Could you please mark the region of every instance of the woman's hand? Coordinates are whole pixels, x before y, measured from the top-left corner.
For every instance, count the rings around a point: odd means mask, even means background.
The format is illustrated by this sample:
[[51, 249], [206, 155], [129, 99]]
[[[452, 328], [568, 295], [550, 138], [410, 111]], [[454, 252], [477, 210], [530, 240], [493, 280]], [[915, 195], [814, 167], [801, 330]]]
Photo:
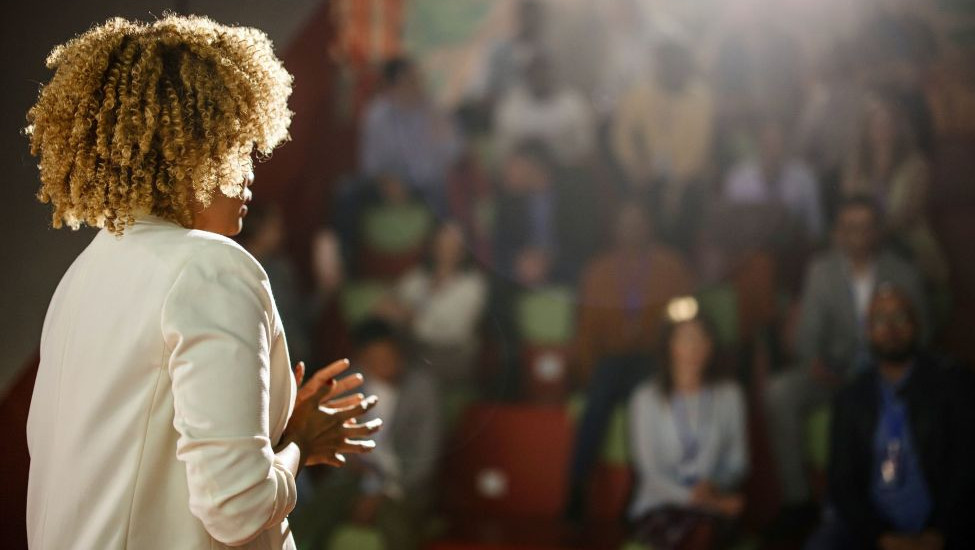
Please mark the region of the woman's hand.
[[377, 401], [375, 395], [365, 398], [361, 393], [341, 398], [336, 397], [361, 386], [363, 382], [362, 375], [356, 374], [337, 379], [337, 376], [349, 368], [349, 360], [340, 360], [317, 372], [307, 383], [302, 384], [305, 370], [303, 361], [298, 363], [295, 370], [295, 378], [299, 388], [294, 411], [282, 436], [283, 446], [293, 442], [300, 448], [302, 465], [326, 464], [340, 468], [345, 462], [345, 454], [362, 454], [370, 451], [376, 446], [372, 440], [362, 439], [377, 432], [382, 422], [379, 418], [363, 424], [356, 423], [356, 419], [374, 406]]

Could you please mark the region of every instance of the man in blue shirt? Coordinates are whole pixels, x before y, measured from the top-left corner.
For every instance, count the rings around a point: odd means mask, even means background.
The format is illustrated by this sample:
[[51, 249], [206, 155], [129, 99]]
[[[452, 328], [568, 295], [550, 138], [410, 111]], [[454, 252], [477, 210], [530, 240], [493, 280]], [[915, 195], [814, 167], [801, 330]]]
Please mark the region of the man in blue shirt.
[[880, 286], [873, 297], [868, 312], [867, 330], [872, 354], [872, 366], [839, 393], [834, 403], [830, 445], [829, 488], [830, 505], [823, 525], [808, 543], [807, 548], [862, 548], [934, 550], [969, 547], [973, 540], [975, 453], [970, 432], [975, 423], [975, 386], [969, 372], [954, 368], [919, 350], [917, 311], [905, 292], [889, 284]]

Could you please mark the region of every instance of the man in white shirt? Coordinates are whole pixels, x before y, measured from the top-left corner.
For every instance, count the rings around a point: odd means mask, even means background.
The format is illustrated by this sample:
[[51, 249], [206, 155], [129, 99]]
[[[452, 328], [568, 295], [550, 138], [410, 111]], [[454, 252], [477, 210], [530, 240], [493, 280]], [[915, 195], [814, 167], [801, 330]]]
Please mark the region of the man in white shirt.
[[528, 141], [537, 141], [545, 144], [563, 166], [575, 167], [585, 164], [593, 154], [595, 143], [595, 119], [589, 104], [581, 93], [559, 84], [555, 79], [550, 58], [543, 52], [538, 52], [525, 67], [525, 84], [513, 87], [503, 97], [498, 106], [495, 117], [496, 158], [504, 159], [516, 145]]

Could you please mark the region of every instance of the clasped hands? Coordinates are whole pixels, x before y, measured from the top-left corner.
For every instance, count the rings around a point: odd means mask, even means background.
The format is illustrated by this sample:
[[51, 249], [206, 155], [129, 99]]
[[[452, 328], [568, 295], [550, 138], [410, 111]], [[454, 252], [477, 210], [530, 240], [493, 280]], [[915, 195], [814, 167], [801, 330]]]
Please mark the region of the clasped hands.
[[308, 381], [304, 382], [305, 367], [303, 362], [297, 363], [294, 374], [298, 389], [294, 410], [281, 438], [281, 447], [295, 442], [300, 451], [302, 465], [325, 464], [340, 468], [346, 461], [345, 454], [364, 454], [375, 448], [375, 442], [367, 438], [380, 429], [382, 422], [379, 418], [361, 424], [356, 420], [377, 404], [376, 396], [366, 397], [360, 393], [339, 397], [363, 385], [363, 378], [359, 373], [337, 378], [351, 366], [347, 359], [334, 362], [314, 374]]

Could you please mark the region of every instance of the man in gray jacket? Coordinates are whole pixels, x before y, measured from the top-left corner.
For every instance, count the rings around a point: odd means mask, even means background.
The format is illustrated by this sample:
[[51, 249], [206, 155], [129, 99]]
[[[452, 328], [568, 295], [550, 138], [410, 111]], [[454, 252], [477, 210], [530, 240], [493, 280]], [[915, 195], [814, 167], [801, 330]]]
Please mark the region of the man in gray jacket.
[[882, 246], [881, 213], [874, 201], [864, 197], [851, 197], [839, 205], [833, 232], [833, 247], [814, 260], [807, 271], [802, 299], [796, 346], [798, 365], [771, 378], [767, 394], [767, 418], [772, 446], [778, 466], [784, 507], [800, 507], [811, 499], [803, 463], [803, 433], [807, 416], [812, 409], [827, 404], [840, 386], [861, 370], [870, 360], [865, 328], [868, 305], [875, 290], [881, 283], [890, 283], [905, 290], [918, 306], [922, 339], [931, 332], [921, 278], [915, 267]]

